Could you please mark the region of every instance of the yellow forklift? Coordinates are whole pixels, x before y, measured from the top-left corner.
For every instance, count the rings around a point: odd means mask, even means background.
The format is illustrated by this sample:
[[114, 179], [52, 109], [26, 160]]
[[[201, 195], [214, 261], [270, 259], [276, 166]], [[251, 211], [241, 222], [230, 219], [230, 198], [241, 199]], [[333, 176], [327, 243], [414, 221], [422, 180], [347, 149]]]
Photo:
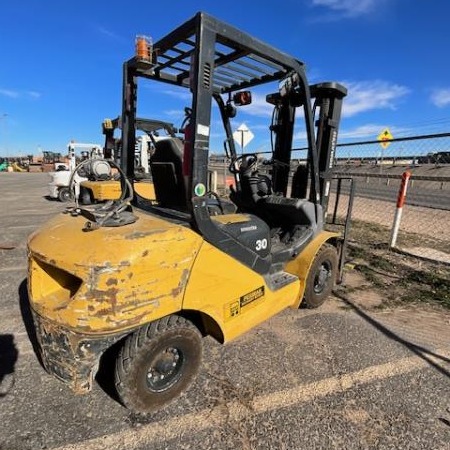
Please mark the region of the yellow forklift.
[[[95, 158], [90, 162], [84, 161], [74, 169], [76, 173], [86, 179], [80, 183], [79, 196], [72, 192], [73, 198], [78, 197], [80, 204], [85, 205], [119, 199], [121, 195], [120, 183], [117, 181], [118, 175], [117, 171], [112, 170], [109, 160], [120, 161], [122, 150], [121, 139], [115, 137], [115, 129], [121, 129], [121, 116], [114, 119], [105, 119], [102, 124], [102, 131], [105, 136], [105, 141], [103, 151], [105, 161]], [[176, 139], [177, 129], [171, 123], [153, 119], [135, 118], [135, 129], [145, 133], [136, 140], [134, 159], [134, 189], [140, 196], [149, 200], [155, 200], [155, 193], [148, 166], [148, 160], [155, 147], [156, 141], [166, 139]], [[74, 182], [68, 189], [69, 197], [74, 188]]]
[[[347, 89], [335, 82], [307, 85], [304, 63], [203, 12], [198, 14], [151, 46], [139, 42], [137, 55], [124, 63], [122, 123], [122, 152], [119, 165], [111, 162], [120, 175], [121, 196], [103, 205], [77, 206], [55, 217], [29, 238], [29, 296], [44, 367], [79, 394], [90, 390], [104, 352], [115, 343], [119, 348], [114, 376], [118, 395], [124, 406], [138, 412], [154, 411], [178, 397], [194, 380], [201, 362], [203, 336], [210, 335], [223, 344], [237, 337], [286, 308], [317, 307], [323, 303], [341, 277], [350, 210], [342, 234], [324, 230], [342, 103]], [[136, 134], [137, 86], [140, 79], [182, 87], [193, 97], [185, 112], [184, 137], [156, 141], [150, 164], [156, 200], [148, 201], [133, 190], [135, 175], [134, 155]], [[251, 102], [252, 88], [267, 89], [266, 101], [273, 107], [273, 118], [266, 131], [273, 136], [273, 153], [263, 168], [257, 154], [236, 154], [230, 119]], [[222, 199], [207, 188], [212, 104], [220, 110], [225, 136], [225, 148], [235, 180], [229, 199]], [[294, 131], [304, 126], [308, 147], [306, 160], [295, 167], [291, 156]]]

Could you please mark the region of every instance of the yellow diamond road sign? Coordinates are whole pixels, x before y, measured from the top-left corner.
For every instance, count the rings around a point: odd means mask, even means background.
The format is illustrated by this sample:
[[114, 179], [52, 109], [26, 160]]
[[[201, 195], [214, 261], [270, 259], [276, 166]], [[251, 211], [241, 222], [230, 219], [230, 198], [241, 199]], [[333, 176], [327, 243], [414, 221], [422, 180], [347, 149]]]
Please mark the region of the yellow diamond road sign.
[[377, 136], [378, 141], [380, 141], [380, 145], [385, 149], [389, 146], [391, 142], [388, 142], [393, 139], [393, 136], [388, 128], [386, 128]]

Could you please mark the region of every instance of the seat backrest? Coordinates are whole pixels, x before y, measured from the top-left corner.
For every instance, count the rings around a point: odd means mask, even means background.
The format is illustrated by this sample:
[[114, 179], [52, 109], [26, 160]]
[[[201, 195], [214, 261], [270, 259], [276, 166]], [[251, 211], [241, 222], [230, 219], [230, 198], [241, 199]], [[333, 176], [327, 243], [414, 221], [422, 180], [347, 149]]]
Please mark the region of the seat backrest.
[[160, 206], [169, 208], [185, 210], [187, 208], [185, 184], [182, 169], [182, 163], [183, 145], [180, 139], [176, 138], [167, 138], [156, 142], [154, 154], [150, 157], [150, 165], [155, 191], [156, 199]]

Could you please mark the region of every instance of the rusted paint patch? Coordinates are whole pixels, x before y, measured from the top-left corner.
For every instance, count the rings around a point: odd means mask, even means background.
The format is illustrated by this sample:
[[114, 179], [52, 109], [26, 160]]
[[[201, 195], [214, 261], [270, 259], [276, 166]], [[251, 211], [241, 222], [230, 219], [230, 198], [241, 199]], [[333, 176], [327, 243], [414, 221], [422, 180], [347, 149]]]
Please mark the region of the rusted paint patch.
[[[88, 290], [85, 295], [86, 300], [94, 300], [98, 303], [102, 303], [106, 302], [110, 304], [112, 307], [107, 309], [108, 313], [115, 313], [117, 304], [117, 297], [118, 289], [113, 287], [106, 290], [92, 289]], [[98, 315], [98, 312], [95, 314]]]
[[146, 250], [142, 253], [142, 257], [146, 257], [149, 253], [149, 252], [150, 251]]
[[172, 289], [171, 293], [172, 297], [176, 298], [177, 297], [183, 292], [186, 286], [188, 279], [189, 275], [189, 271], [188, 269], [184, 269], [180, 278], [180, 280], [176, 288]]
[[118, 284], [118, 280], [115, 278], [109, 278], [106, 282], [106, 284], [107, 286], [116, 285]]

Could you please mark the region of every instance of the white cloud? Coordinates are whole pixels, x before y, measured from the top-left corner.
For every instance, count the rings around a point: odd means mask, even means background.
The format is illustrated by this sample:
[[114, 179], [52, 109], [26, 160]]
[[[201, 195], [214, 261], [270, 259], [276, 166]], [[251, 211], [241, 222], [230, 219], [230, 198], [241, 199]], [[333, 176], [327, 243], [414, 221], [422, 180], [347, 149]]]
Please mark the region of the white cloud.
[[41, 93], [40, 93], [36, 91], [25, 91], [6, 89], [0, 89], [0, 95], [11, 98], [15, 99], [22, 98], [26, 97], [27, 98], [37, 99], [41, 97]]
[[385, 127], [385, 126], [373, 124], [367, 124], [351, 129], [343, 130], [339, 131], [339, 139], [346, 138], [371, 138], [375, 139], [378, 135]]
[[164, 109], [163, 114], [170, 118], [170, 120], [178, 119], [182, 120], [184, 117], [184, 111], [181, 109], [172, 109], [170, 110], [165, 110]]
[[162, 93], [178, 99], [181, 100], [188, 100], [192, 99], [192, 94], [188, 90], [184, 88], [179, 88], [181, 89], [166, 89], [160, 92]]
[[441, 89], [435, 89], [431, 94], [430, 101], [436, 106], [440, 108], [450, 105], [450, 88], [445, 88]]
[[18, 98], [20, 95], [21, 94], [17, 91], [12, 90], [8, 89], [0, 89], [0, 95], [2, 95], [11, 98]]
[[26, 94], [27, 95], [32, 98], [35, 99], [37, 99], [41, 97], [41, 93], [36, 91], [27, 91]]
[[[348, 89], [348, 94], [344, 101], [343, 112], [343, 116], [348, 117], [354, 116], [363, 112], [378, 109], [396, 109], [398, 102], [409, 93], [409, 89], [401, 85], [381, 80], [375, 80], [371, 81], [349, 82], [342, 82]], [[237, 120], [244, 114], [266, 118], [271, 117], [273, 110], [273, 105], [266, 102], [265, 95], [253, 92], [252, 95], [252, 102], [250, 105], [238, 108], [238, 113]], [[303, 112], [299, 109], [298, 114]]]
[[98, 26], [97, 29], [98, 32], [103, 35], [111, 39], [120, 40], [124, 40], [123, 38], [114, 32], [102, 26]]
[[394, 137], [398, 137], [403, 136], [410, 131], [409, 129], [392, 126], [388, 126], [387, 124], [366, 124], [350, 129], [344, 129], [339, 131], [339, 139], [350, 139], [354, 138], [361, 139], [373, 140], [377, 139], [377, 137], [385, 128], [389, 128], [389, 129]]
[[345, 17], [349, 18], [356, 17], [367, 14], [371, 12], [377, 7], [379, 7], [381, 0], [312, 0], [312, 5], [315, 6], [328, 8], [334, 12], [339, 13], [339, 16], [343, 18]]
[[347, 82], [342, 83], [348, 88], [348, 96], [344, 99], [343, 114], [344, 117], [350, 117], [366, 111], [378, 109], [396, 109], [397, 104], [400, 99], [409, 93], [409, 89], [404, 86], [380, 80], [373, 80], [375, 81]]
[[238, 118], [242, 114], [246, 114], [254, 116], [263, 117], [271, 117], [273, 112], [273, 105], [266, 102], [266, 96], [258, 93], [252, 92], [252, 103], [249, 105], [238, 107]]

